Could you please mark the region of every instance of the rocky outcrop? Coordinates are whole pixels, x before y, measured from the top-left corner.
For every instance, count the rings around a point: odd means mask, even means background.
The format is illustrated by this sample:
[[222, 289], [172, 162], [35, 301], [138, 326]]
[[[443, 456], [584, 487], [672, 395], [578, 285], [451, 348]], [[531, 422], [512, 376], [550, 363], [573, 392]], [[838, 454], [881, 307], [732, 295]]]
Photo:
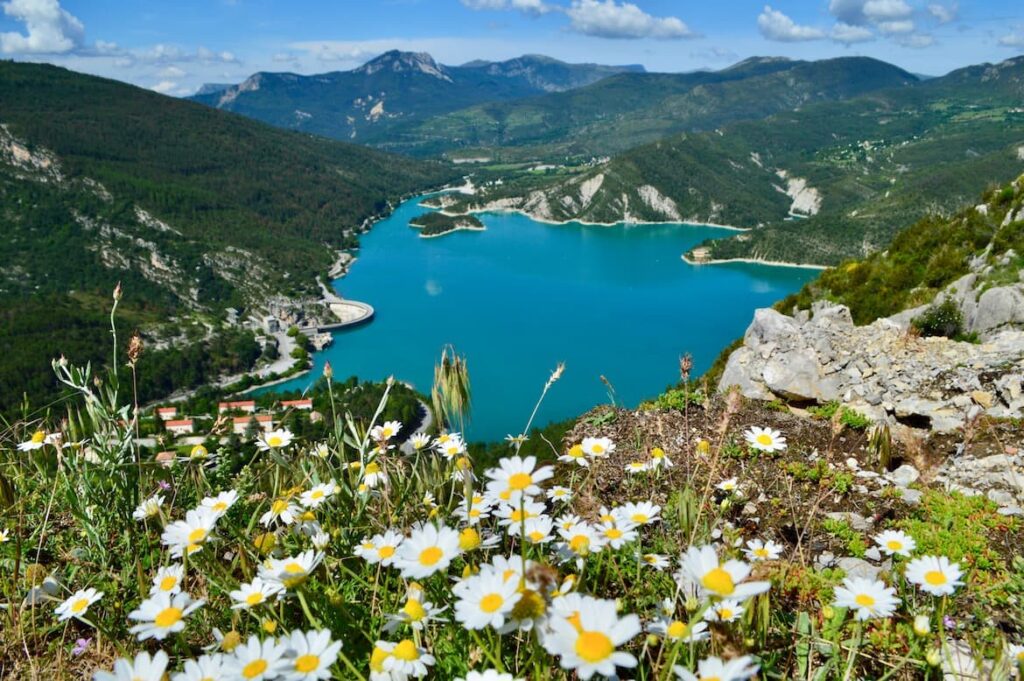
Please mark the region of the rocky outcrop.
[[780, 398], [799, 403], [841, 402], [879, 423], [901, 424], [909, 428], [943, 432], [955, 430], [983, 413], [995, 417], [1021, 417], [1024, 413], [1024, 332], [999, 324], [1001, 330], [990, 335], [985, 343], [976, 344], [941, 338], [922, 338], [908, 332], [905, 320], [882, 318], [869, 325], [856, 327], [846, 306], [819, 303], [791, 318], [769, 308], [758, 310], [744, 337], [743, 345], [731, 354], [718, 387], [723, 391], [735, 386], [748, 398], [767, 400]]

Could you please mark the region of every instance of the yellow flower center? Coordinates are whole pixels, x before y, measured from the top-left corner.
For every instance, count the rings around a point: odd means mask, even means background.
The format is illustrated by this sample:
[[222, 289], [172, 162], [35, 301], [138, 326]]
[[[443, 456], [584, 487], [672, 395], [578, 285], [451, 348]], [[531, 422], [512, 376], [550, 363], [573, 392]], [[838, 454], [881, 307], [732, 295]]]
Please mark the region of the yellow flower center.
[[296, 671], [303, 673], [307, 673], [317, 669], [319, 667], [320, 661], [318, 656], [309, 654], [305, 654], [296, 658], [294, 665]]
[[620, 538], [623, 536], [623, 532], [618, 528], [612, 527], [605, 530], [605, 535], [610, 539], [615, 540]]
[[753, 550], [753, 554], [761, 558], [767, 558], [769, 554], [768, 550], [764, 548], [758, 548]]
[[288, 507], [288, 502], [285, 500], [276, 500], [272, 505], [271, 509], [271, 513], [275, 515], [279, 515], [285, 511]]
[[689, 627], [688, 624], [678, 620], [674, 621], [668, 626], [666, 631], [669, 638], [677, 639], [686, 636], [689, 631]]
[[401, 611], [413, 622], [417, 622], [426, 617], [426, 612], [420, 601], [410, 597]]
[[511, 569], [506, 569], [503, 573], [502, 578], [505, 583], [514, 576], [518, 574], [515, 570]]
[[242, 670], [243, 677], [247, 679], [252, 679], [258, 677], [266, 671], [268, 664], [264, 659], [257, 659], [245, 665]]
[[460, 548], [464, 551], [470, 551], [480, 546], [481, 540], [479, 533], [474, 529], [470, 527], [462, 531], [459, 536], [459, 542]]
[[704, 588], [716, 594], [726, 596], [731, 595], [735, 590], [735, 585], [731, 576], [727, 571], [720, 567], [713, 569], [703, 576], [702, 581]]
[[541, 541], [547, 535], [537, 530], [535, 530], [528, 533], [528, 536], [531, 541], [535, 543]]
[[191, 458], [204, 458], [208, 455], [208, 450], [202, 445], [197, 445], [192, 448], [191, 453]]
[[940, 571], [933, 570], [925, 573], [924, 578], [927, 583], [934, 586], [937, 586], [946, 584], [948, 580], [945, 574]]
[[80, 598], [73, 603], [70, 608], [73, 613], [80, 613], [88, 607], [89, 603], [88, 599], [84, 598]]
[[390, 427], [386, 427], [382, 429], [381, 433], [384, 438], [389, 438], [393, 435], [393, 431]]
[[654, 448], [651, 453], [652, 458], [657, 459], [663, 458], [665, 456], [665, 452], [660, 448]]
[[508, 482], [509, 489], [519, 491], [524, 490], [532, 484], [532, 478], [530, 474], [522, 472], [518, 472], [510, 476]]
[[602, 632], [594, 631], [582, 631], [578, 637], [575, 644], [575, 651], [578, 656], [586, 662], [593, 664], [605, 660], [613, 654], [614, 650], [614, 645], [609, 637]]
[[631, 516], [632, 521], [638, 524], [646, 524], [650, 518], [646, 514], [642, 513], [636, 513]]
[[312, 490], [311, 497], [313, 499], [319, 499], [324, 497], [324, 493], [322, 490], [318, 489], [313, 491]]
[[260, 604], [264, 600], [264, 596], [262, 592], [254, 592], [246, 597], [246, 601], [248, 605], [252, 606]]
[[297, 562], [293, 561], [286, 564], [283, 569], [286, 573], [294, 575], [295, 574], [301, 574], [305, 572], [305, 568]]
[[170, 591], [174, 589], [177, 585], [178, 581], [177, 577], [173, 576], [166, 576], [161, 579], [159, 587], [163, 591]]
[[168, 628], [179, 622], [182, 617], [182, 610], [173, 606], [165, 609], [158, 613], [154, 619], [154, 624], [161, 628]]
[[371, 654], [370, 665], [370, 669], [375, 672], [383, 672], [384, 670], [383, 664], [390, 654], [383, 649], [375, 646]]
[[891, 540], [887, 542], [887, 547], [892, 551], [898, 551], [903, 548], [903, 544], [896, 540]]
[[589, 548], [590, 540], [586, 535], [575, 535], [570, 541], [569, 546], [575, 553], [580, 554], [584, 552]]
[[725, 620], [730, 620], [733, 616], [733, 610], [726, 608], [722, 608], [718, 610], [719, 619]]
[[35, 444], [39, 444], [44, 442], [46, 435], [45, 431], [37, 431], [32, 434], [31, 442]]
[[700, 676], [699, 681], [721, 681], [720, 677], [716, 676], [712, 676], [708, 677], [704, 676]]
[[387, 545], [379, 548], [378, 550], [378, 554], [381, 559], [385, 559], [389, 558], [393, 556], [395, 552], [395, 548], [391, 546]]
[[876, 603], [875, 599], [871, 596], [867, 594], [856, 594], [855, 601], [858, 606], [866, 608], [872, 608]]
[[762, 433], [755, 438], [758, 444], [766, 446], [772, 445], [773, 441], [772, 437], [768, 434]]
[[599, 455], [603, 453], [605, 449], [603, 445], [599, 443], [595, 443], [592, 447], [592, 451], [594, 455]]
[[417, 660], [419, 657], [419, 652], [417, 647], [413, 641], [409, 639], [405, 639], [396, 645], [391, 654], [398, 659], [409, 662]]
[[200, 543], [206, 539], [207, 533], [206, 529], [200, 528], [196, 528], [190, 532], [187, 538], [189, 544], [196, 544]]
[[495, 612], [501, 608], [504, 603], [504, 599], [500, 594], [492, 593], [483, 597], [480, 602], [480, 607], [483, 612], [490, 614]]
[[217, 501], [212, 506], [213, 510], [218, 512], [222, 512], [228, 508], [227, 503], [223, 501]]
[[420, 563], [425, 566], [434, 566], [443, 556], [443, 551], [439, 548], [435, 546], [426, 548], [420, 553], [419, 560]]
[[267, 444], [272, 447], [280, 447], [283, 443], [283, 438], [277, 435], [272, 435], [267, 438]]
[[568, 452], [568, 456], [572, 458], [581, 458], [585, 455], [583, 450], [580, 445], [573, 445]]

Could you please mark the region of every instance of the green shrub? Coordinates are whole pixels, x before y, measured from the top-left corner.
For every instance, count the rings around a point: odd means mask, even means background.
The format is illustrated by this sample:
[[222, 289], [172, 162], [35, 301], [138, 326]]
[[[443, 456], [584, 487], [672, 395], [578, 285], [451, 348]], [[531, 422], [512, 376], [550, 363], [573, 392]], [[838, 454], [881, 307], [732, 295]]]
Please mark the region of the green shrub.
[[940, 336], [950, 338], [957, 338], [962, 336], [963, 328], [963, 319], [961, 311], [954, 301], [948, 298], [940, 304], [933, 305], [921, 315], [913, 319], [912, 324], [923, 336], [930, 337]]

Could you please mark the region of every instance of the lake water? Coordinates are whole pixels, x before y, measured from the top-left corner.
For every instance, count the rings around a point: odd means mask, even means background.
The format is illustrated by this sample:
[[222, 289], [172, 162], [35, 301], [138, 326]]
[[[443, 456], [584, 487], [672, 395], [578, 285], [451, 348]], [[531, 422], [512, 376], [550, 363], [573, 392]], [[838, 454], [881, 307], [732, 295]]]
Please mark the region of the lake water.
[[731, 235], [729, 230], [695, 225], [637, 225], [609, 227], [542, 224], [518, 214], [483, 214], [486, 232], [461, 232], [424, 240], [407, 223], [425, 211], [418, 198], [406, 201], [362, 238], [357, 261], [346, 278], [334, 282], [339, 295], [374, 305], [377, 317], [367, 325], [336, 333], [333, 345], [315, 356], [314, 372], [273, 388], [277, 390], [303, 389], [320, 377], [325, 360], [330, 360], [336, 376], [378, 380], [393, 375], [429, 395], [434, 365], [446, 343], [467, 356], [473, 393], [472, 416], [468, 434], [471, 439], [494, 440], [522, 430], [548, 376], [560, 360], [566, 363], [565, 374], [549, 393], [534, 423], [539, 425], [577, 415], [609, 399], [602, 375], [613, 385], [618, 403], [632, 407], [678, 381], [678, 358], [687, 351], [693, 355], [695, 375], [706, 370], [725, 346], [744, 333], [755, 308], [769, 306], [817, 275], [814, 270], [735, 263], [691, 267], [680, 255], [704, 239]]

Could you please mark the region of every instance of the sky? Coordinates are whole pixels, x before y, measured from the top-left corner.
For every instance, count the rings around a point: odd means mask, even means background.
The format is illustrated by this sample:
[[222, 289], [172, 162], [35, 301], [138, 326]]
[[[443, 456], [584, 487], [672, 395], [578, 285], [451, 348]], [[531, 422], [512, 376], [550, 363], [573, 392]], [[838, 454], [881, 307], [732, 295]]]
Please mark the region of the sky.
[[772, 0], [601, 0], [0, 0], [0, 58], [49, 62], [80, 71], [114, 78], [171, 95], [190, 95], [203, 83], [235, 83], [258, 71], [286, 71], [308, 74], [351, 69], [389, 49], [427, 51], [443, 64], [457, 65], [475, 59], [502, 60], [526, 54], [543, 54], [567, 61], [642, 65], [652, 71], [674, 72], [722, 68], [752, 55], [812, 59], [860, 55], [883, 59], [918, 74], [939, 75], [966, 65], [1000, 61], [1024, 53], [1024, 1], [1011, 0]]

